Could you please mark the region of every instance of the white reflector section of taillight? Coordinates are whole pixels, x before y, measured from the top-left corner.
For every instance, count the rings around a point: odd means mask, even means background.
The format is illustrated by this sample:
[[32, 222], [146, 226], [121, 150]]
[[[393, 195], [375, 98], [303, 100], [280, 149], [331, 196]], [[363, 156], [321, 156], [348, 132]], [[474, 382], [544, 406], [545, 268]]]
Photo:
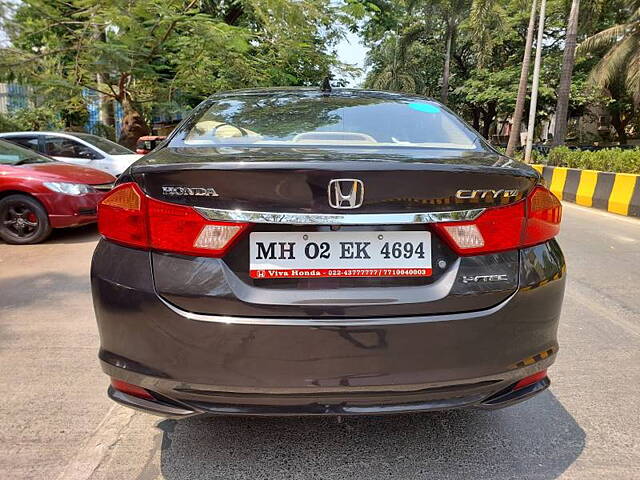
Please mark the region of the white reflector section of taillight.
[[469, 225], [448, 225], [444, 227], [452, 239], [460, 249], [482, 248], [485, 244], [484, 239], [480, 231], [476, 225], [471, 224]]
[[198, 248], [214, 250], [219, 250], [224, 249], [227, 245], [238, 233], [242, 227], [237, 225], [207, 225], [204, 226], [193, 245], [194, 247]]

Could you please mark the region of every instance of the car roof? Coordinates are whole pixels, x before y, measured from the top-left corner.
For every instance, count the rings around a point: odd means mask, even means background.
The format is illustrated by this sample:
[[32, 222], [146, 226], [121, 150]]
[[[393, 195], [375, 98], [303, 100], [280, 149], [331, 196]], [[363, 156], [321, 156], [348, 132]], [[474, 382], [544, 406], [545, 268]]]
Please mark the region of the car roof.
[[48, 135], [53, 136], [57, 136], [69, 138], [78, 138], [73, 135], [67, 132], [49, 131], [21, 131], [17, 132], [6, 132], [0, 133], [0, 137], [17, 136], [24, 136], [28, 135], [37, 136]]
[[298, 95], [302, 97], [318, 97], [327, 96], [365, 98], [385, 98], [396, 101], [409, 100], [417, 100], [437, 102], [437, 101], [429, 97], [418, 95], [395, 92], [365, 89], [335, 87], [329, 92], [324, 92], [316, 87], [264, 87], [262, 88], [251, 88], [234, 90], [219, 92], [210, 96], [209, 99], [217, 99], [234, 96], [255, 96], [262, 95], [267, 96], [290, 95]]

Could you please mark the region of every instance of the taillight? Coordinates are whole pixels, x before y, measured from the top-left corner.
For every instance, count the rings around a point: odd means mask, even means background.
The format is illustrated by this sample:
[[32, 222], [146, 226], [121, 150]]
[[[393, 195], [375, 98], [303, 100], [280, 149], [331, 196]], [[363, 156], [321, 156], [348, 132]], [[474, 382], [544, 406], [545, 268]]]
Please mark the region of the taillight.
[[149, 246], [147, 218], [146, 213], [146, 197], [135, 183], [127, 183], [116, 187], [107, 194], [98, 205], [98, 229], [103, 236], [109, 239], [122, 244], [145, 248]]
[[556, 236], [559, 232], [561, 217], [561, 203], [548, 189], [537, 185], [526, 199], [511, 205], [488, 209], [474, 221], [445, 223], [435, 224], [435, 227], [454, 250], [460, 255], [476, 255], [509, 250], [542, 243]]
[[562, 214], [562, 207], [560, 202], [555, 195], [543, 187], [537, 186], [527, 198], [527, 220], [526, 229], [523, 236], [522, 246], [528, 246], [538, 244], [554, 237], [559, 233]]
[[248, 227], [246, 223], [215, 222], [207, 220], [190, 207], [163, 202], [147, 197], [135, 183], [127, 183], [114, 188], [100, 203], [98, 209], [98, 225], [100, 233], [106, 238], [122, 244], [151, 249], [197, 256], [207, 256], [216, 257], [224, 255], [233, 244]]

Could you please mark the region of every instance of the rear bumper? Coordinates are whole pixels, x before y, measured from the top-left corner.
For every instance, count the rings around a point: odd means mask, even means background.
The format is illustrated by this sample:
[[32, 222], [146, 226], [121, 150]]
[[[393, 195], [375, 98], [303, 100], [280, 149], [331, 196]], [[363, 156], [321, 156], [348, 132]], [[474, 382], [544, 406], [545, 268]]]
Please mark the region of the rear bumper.
[[[180, 419], [198, 415], [279, 416], [381, 415], [413, 413], [464, 408], [499, 409], [519, 403], [546, 390], [551, 385], [548, 377], [521, 389], [515, 391], [512, 384], [489, 396], [484, 393], [469, 394], [460, 397], [436, 398], [410, 401], [399, 394], [394, 402], [389, 404], [376, 403], [370, 396], [367, 403], [362, 403], [362, 399], [333, 402], [320, 398], [308, 398], [303, 402], [292, 404], [281, 403], [271, 404], [255, 402], [256, 398], [252, 397], [253, 403], [224, 403], [213, 401], [178, 401], [156, 394], [153, 400], [143, 399], [119, 391], [110, 386], [108, 390], [108, 397], [120, 404], [147, 413], [169, 418]], [[112, 370], [106, 366], [107, 371]]]
[[[442, 315], [324, 320], [319, 324], [296, 324], [295, 317], [282, 325], [264, 318], [230, 317], [196, 316], [160, 300], [154, 289], [149, 253], [120, 247], [108, 255], [108, 267], [94, 258], [92, 288], [101, 341], [100, 360], [107, 375], [152, 391], [157, 400], [144, 400], [110, 389], [110, 396], [120, 403], [156, 414], [178, 418], [204, 413], [248, 415], [333, 415], [398, 413], [468, 407], [499, 408], [525, 399], [547, 388], [548, 378], [514, 393], [510, 390], [517, 381], [552, 365], [558, 349], [556, 333], [564, 289], [564, 262], [521, 273], [520, 288], [506, 300], [487, 310]], [[533, 265], [544, 255], [544, 248], [525, 252]]]

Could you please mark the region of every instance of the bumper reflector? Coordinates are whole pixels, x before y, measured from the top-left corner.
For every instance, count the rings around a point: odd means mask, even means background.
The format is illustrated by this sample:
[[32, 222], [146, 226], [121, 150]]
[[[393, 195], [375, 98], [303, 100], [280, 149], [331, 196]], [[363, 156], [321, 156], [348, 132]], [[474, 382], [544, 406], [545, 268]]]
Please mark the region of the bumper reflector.
[[149, 392], [143, 388], [123, 381], [111, 378], [111, 384], [113, 388], [121, 392], [135, 397], [144, 399], [149, 400], [155, 400], [153, 396]]
[[514, 391], [524, 388], [535, 383], [544, 379], [547, 375], [547, 371], [546, 369], [524, 378], [517, 382], [513, 388]]

